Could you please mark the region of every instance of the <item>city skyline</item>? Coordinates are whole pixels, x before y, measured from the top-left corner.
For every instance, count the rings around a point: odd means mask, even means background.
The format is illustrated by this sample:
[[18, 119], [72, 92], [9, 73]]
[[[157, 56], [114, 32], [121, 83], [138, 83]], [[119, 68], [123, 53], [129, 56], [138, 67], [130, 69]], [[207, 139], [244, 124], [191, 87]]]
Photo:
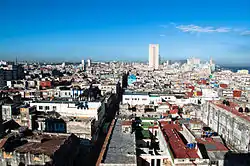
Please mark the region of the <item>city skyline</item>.
[[249, 65], [248, 61], [250, 56], [250, 22], [249, 20], [250, 14], [249, 10], [250, 2], [246, 0], [234, 1], [212, 1], [200, 3], [199, 1], [185, 2], [169, 2], [159, 1], [152, 3], [141, 1], [134, 2], [130, 1], [123, 3], [115, 1], [95, 2], [85, 2], [75, 1], [75, 3], [62, 1], [41, 1], [43, 2], [26, 0], [21, 2], [7, 1], [1, 2], [0, 13], [0, 19], [2, 23], [0, 30], [0, 59], [13, 60], [17, 57], [21, 60], [56, 61], [79, 61], [84, 57], [93, 59], [106, 61], [110, 60], [121, 61], [147, 61], [148, 57], [148, 44], [153, 43], [157, 43], [161, 45], [161, 58], [167, 60], [186, 59], [190, 57], [196, 57], [202, 59], [208, 59], [212, 56], [217, 64], [230, 64]]

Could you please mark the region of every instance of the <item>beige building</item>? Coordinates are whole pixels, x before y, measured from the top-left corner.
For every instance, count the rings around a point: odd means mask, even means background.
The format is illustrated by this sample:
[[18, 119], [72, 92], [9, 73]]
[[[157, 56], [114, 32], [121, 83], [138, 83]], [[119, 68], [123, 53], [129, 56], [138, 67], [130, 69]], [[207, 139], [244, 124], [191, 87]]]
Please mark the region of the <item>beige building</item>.
[[155, 69], [159, 69], [159, 44], [149, 44], [149, 67]]

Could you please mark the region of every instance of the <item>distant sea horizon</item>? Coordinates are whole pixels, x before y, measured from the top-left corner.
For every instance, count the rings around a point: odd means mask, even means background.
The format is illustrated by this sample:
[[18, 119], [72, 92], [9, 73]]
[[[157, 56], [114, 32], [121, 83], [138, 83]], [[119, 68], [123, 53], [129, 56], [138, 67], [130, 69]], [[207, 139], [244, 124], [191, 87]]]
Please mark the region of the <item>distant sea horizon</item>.
[[250, 65], [248, 66], [243, 65], [245, 66], [239, 66], [241, 65], [237, 66], [231, 65], [233, 66], [227, 65], [220, 65], [220, 67], [218, 68], [225, 70], [230, 70], [234, 72], [237, 72], [239, 70], [246, 70], [250, 71]]

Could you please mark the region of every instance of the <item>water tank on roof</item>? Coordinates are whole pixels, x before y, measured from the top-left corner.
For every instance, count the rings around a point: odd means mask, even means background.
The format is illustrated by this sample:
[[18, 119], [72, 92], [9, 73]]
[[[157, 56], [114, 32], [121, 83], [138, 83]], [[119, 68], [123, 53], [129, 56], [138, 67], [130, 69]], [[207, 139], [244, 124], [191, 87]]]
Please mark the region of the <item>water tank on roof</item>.
[[226, 104], [226, 100], [223, 100], [223, 104]]
[[250, 111], [248, 107], [246, 107], [245, 110], [246, 113], [249, 113]]
[[243, 112], [243, 108], [241, 106], [238, 110], [238, 112]]

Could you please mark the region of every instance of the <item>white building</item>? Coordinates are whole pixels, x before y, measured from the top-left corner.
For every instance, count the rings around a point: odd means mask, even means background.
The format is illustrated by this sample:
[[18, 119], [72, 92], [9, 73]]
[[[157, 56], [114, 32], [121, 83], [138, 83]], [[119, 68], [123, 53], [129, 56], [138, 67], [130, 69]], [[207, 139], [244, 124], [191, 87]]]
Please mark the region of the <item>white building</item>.
[[149, 67], [155, 69], [159, 69], [159, 44], [149, 44]]
[[58, 112], [61, 116], [80, 117], [93, 117], [97, 120], [101, 120], [103, 117], [105, 113], [105, 107], [103, 102], [89, 102], [87, 103], [88, 107], [87, 109], [82, 108], [76, 105], [76, 103], [72, 101], [55, 101], [51, 100], [53, 101], [41, 101], [30, 103], [31, 106], [36, 106], [37, 110], [40, 111], [48, 112], [49, 111], [54, 111]]
[[88, 58], [87, 63], [88, 67], [92, 66], [91, 65], [91, 60], [89, 59]]
[[250, 152], [250, 116], [245, 112], [240, 113], [237, 109], [238, 106], [234, 103], [230, 102], [230, 106], [225, 105], [222, 101], [209, 101], [203, 105], [202, 112], [202, 121], [210, 127], [216, 132], [223, 137], [227, 144], [231, 145], [231, 147], [233, 147], [237, 150], [241, 152], [248, 153]]
[[150, 103], [150, 99], [148, 93], [141, 93], [131, 92], [127, 92], [123, 95], [122, 100], [122, 104], [128, 104], [132, 106], [137, 105], [149, 105]]
[[190, 65], [200, 65], [200, 59], [196, 58], [189, 58], [191, 59], [187, 59], [187, 64]]

